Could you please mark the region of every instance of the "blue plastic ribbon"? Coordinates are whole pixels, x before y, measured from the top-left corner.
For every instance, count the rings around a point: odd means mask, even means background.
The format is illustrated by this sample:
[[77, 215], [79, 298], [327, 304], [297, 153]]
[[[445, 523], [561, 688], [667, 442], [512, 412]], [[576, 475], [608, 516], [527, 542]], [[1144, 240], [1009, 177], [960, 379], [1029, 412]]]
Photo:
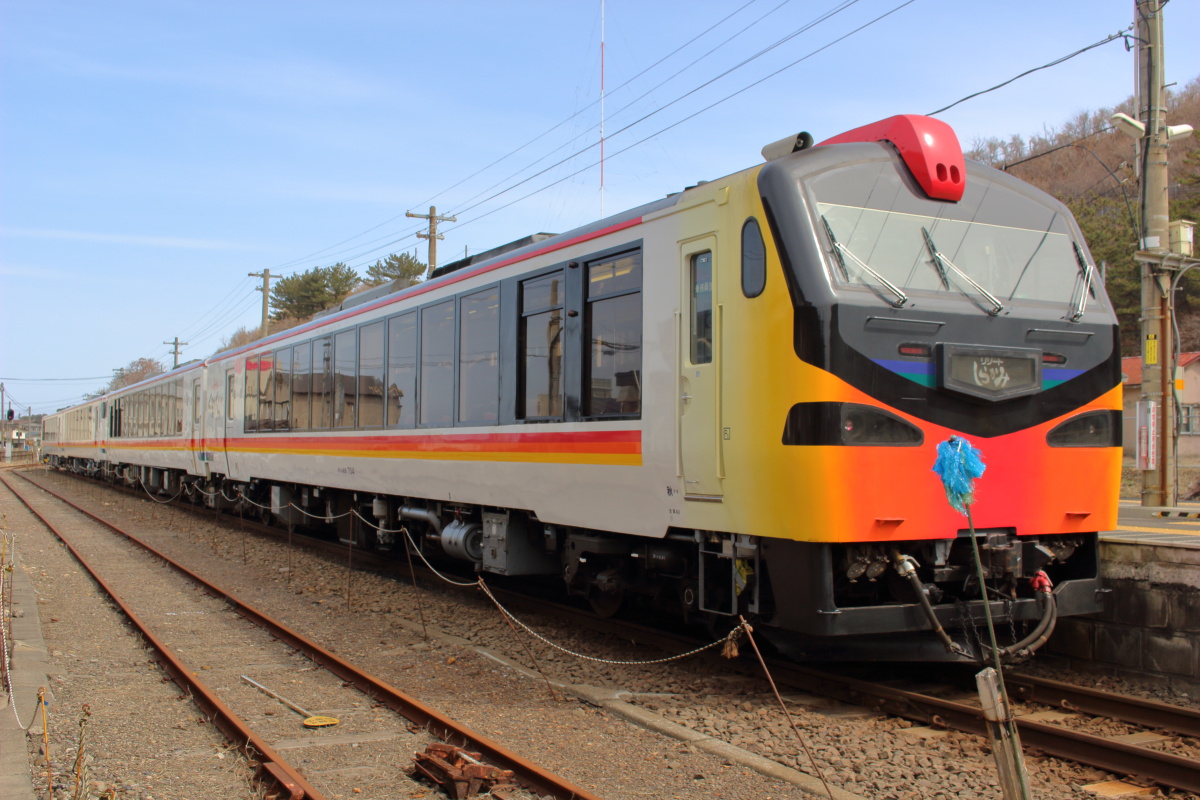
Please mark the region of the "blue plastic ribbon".
[[974, 480], [982, 475], [986, 468], [982, 461], [981, 452], [964, 439], [957, 437], [952, 437], [947, 441], [940, 443], [937, 448], [937, 458], [932, 469], [941, 478], [949, 503], [960, 512], [966, 514], [968, 506], [972, 504], [974, 499]]

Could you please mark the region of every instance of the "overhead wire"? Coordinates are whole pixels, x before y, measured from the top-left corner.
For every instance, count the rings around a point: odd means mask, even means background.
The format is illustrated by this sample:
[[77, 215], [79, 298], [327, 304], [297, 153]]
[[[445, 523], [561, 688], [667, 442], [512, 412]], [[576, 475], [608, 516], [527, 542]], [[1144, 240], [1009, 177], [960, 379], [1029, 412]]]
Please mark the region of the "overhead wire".
[[966, 101], [990, 92], [997, 90], [1033, 73], [1042, 70], [1058, 65], [1091, 50], [1119, 39], [1125, 40], [1133, 26], [1132, 24], [1126, 28], [1101, 40], [1048, 63], [1025, 71], [1001, 83], [986, 89], [973, 93], [935, 111], [929, 112], [926, 116], [935, 116]]
[[[692, 119], [770, 79], [871, 26], [911, 4], [917, 0], [908, 0], [841, 36], [810, 52], [804, 56], [700, 109], [609, 155], [608, 158], [612, 158], [644, 143]], [[577, 171], [506, 204], [448, 229], [455, 230], [499, 211], [573, 177], [595, 166], [599, 162], [594, 162]], [[457, 213], [462, 214], [498, 197], [527, 182], [535, 175], [478, 203]], [[622, 128], [618, 133], [628, 130], [639, 122], [652, 116], [651, 114]], [[544, 174], [549, 168], [537, 174]]]
[[[791, 0], [784, 0], [764, 14], [694, 60], [612, 113], [610, 119], [615, 118], [652, 93], [699, 63], [786, 5]], [[844, 0], [838, 8], [816, 21], [812, 22], [788, 35], [727, 71], [659, 109], [663, 110], [733, 71], [778, 47], [827, 18], [860, 1], [858, 0]], [[581, 137], [599, 129], [599, 122], [578, 133], [571, 139], [532, 162], [462, 202], [469, 203], [540, 163], [554, 154], [570, 146]], [[598, 142], [575, 152], [550, 167], [552, 169], [598, 146]], [[622, 131], [618, 131], [605, 138], [610, 139]], [[628, 81], [621, 86], [628, 85]]]
[[[586, 111], [598, 104], [598, 100], [585, 106], [513, 150], [415, 205], [412, 207], [422, 207], [519, 153], [551, 133], [572, 121]], [[620, 91], [636, 80], [760, 0], [749, 0], [741, 6], [683, 44], [608, 92], [610, 96]], [[327, 253], [337, 247], [355, 240], [405, 216], [401, 213], [335, 244], [301, 257], [283, 263], [271, 269], [286, 269]], [[385, 236], [364, 244], [374, 243], [391, 237]], [[404, 237], [415, 235], [415, 228]], [[780, 7], [792, 0], [784, 0]]]

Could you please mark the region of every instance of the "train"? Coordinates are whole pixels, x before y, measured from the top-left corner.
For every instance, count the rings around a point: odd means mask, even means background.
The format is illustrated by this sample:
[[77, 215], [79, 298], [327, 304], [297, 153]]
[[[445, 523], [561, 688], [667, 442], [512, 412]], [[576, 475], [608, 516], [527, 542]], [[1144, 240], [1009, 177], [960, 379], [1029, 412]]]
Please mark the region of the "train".
[[[1063, 203], [1001, 171], [967, 160], [951, 126], [934, 118], [901, 114], [818, 142], [805, 132], [766, 145], [760, 164], [561, 234], [537, 234], [438, 268], [426, 280], [392, 293], [362, 293], [311, 321], [59, 411], [45, 420], [45, 456], [50, 465], [232, 511], [400, 557], [409, 546], [497, 581], [548, 584], [600, 614], [652, 614], [678, 624], [721, 632], [746, 619], [779, 651], [804, 660], [978, 661], [998, 649], [1005, 658], [1025, 658], [1044, 643], [1060, 618], [1102, 610], [1098, 533], [1115, 527], [1121, 456], [1119, 341], [1116, 316], [1079, 228]], [[957, 437], [978, 449], [984, 464], [967, 517], [950, 505], [934, 467], [938, 445]], [[993, 647], [983, 633], [987, 611], [1002, 639]]]

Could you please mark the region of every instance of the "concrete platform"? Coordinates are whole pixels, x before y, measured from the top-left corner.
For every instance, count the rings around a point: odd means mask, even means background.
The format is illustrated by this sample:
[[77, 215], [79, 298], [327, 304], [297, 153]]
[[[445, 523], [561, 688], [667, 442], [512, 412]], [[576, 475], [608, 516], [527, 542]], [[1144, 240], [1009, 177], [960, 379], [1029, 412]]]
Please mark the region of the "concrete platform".
[[1117, 530], [1100, 533], [1101, 574], [1107, 594], [1105, 611], [1092, 616], [1062, 619], [1046, 650], [1088, 667], [1105, 669], [1140, 677], [1158, 677], [1186, 689], [1200, 688], [1200, 506], [1191, 503], [1172, 508], [1143, 507], [1128, 501], [1122, 501]]
[[27, 743], [26, 727], [40, 735], [42, 718], [38, 710], [38, 690], [45, 686], [45, 696], [52, 708], [53, 699], [47, 676], [48, 654], [41, 628], [36, 595], [32, 583], [24, 572], [18, 551], [16, 567], [5, 579], [12, 580], [12, 641], [11, 678], [13, 697], [8, 696], [8, 686], [0, 686], [0, 796], [6, 800], [36, 800]]

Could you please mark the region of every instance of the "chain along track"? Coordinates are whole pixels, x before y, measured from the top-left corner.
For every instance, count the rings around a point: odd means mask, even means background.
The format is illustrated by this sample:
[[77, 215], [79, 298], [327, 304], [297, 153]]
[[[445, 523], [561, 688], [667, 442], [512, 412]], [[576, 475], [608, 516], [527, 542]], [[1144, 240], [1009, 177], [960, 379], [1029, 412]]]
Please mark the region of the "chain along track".
[[[162, 666], [232, 743], [237, 743], [252, 762], [259, 765], [260, 778], [289, 798], [322, 798], [320, 791], [280, 756], [278, 750], [296, 747], [310, 755], [352, 743], [362, 758], [368, 758], [372, 745], [386, 751], [388, 759], [396, 752], [415, 752], [437, 740], [480, 755], [487, 766], [511, 772], [516, 783], [539, 795], [563, 799], [594, 800], [595, 795], [560, 778], [367, 673], [182, 566], [125, 531], [21, 474], [22, 478], [104, 528], [122, 536], [128, 550], [138, 549], [149, 556], [141, 559], [121, 556], [118, 567], [90, 564], [84, 551], [99, 551], [94, 541], [73, 543], [77, 539], [95, 539], [99, 534], [65, 536], [54, 521], [64, 509], [47, 509], [16, 489], [7, 476], [0, 479], [58, 537], [116, 603], [155, 651]], [[184, 663], [166, 641], [190, 641], [164, 618], [154, 620], [165, 634], [156, 634], [132, 608], [139, 604], [119, 597], [115, 586], [130, 595], [153, 593], [160, 609], [165, 591], [160, 560], [205, 592], [177, 590], [170, 594], [173, 618], [186, 618], [189, 630], [213, 620], [224, 628], [199, 634], [207, 641], [236, 642], [223, 663], [212, 649], [205, 649], [203, 669], [231, 685], [220, 691], [241, 707], [282, 708], [237, 678], [252, 664], [273, 665], [269, 681], [291, 680], [286, 691], [293, 696], [308, 691], [308, 708], [338, 710], [352, 724], [307, 731], [307, 737], [323, 746], [307, 746], [303, 740], [283, 738], [289, 730], [294, 737], [297, 719], [281, 713], [264, 724], [272, 731], [260, 735], [238, 716], [220, 696], [196, 675], [201, 665]], [[380, 724], [377, 717], [361, 707], [364, 693], [372, 704], [389, 708], [408, 721], [405, 726]], [[271, 638], [292, 648], [288, 655], [269, 651], [280, 646]], [[248, 650], [255, 634], [264, 650]], [[102, 577], [101, 572], [122, 573], [119, 579]], [[310, 775], [322, 772], [320, 765], [305, 768]], [[186, 600], [202, 603], [196, 607], [178, 605]], [[200, 648], [186, 645], [174, 649], [188, 652]], [[296, 661], [282, 674], [279, 664]], [[479, 772], [481, 765], [469, 764], [465, 770]], [[445, 760], [436, 743], [430, 751]], [[275, 749], [266, 740], [275, 738]], [[312, 670], [313, 662], [324, 670]]]

